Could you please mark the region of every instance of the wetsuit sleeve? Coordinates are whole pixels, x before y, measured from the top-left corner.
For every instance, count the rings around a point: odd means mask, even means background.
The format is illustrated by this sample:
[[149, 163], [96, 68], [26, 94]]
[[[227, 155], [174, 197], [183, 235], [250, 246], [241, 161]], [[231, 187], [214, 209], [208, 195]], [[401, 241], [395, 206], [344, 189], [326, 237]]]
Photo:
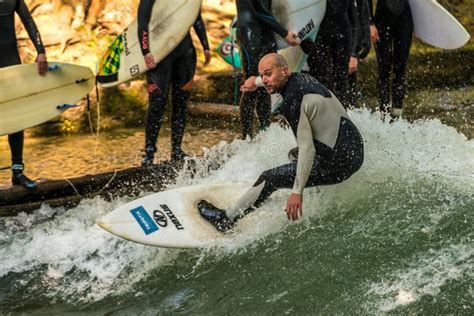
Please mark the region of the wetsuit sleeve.
[[312, 129], [309, 116], [308, 118], [307, 108], [302, 103], [296, 137], [296, 141], [299, 149], [298, 154], [297, 169], [296, 176], [293, 188], [293, 193], [302, 194], [307, 182], [313, 166], [316, 150], [314, 145]]
[[374, 24], [373, 20], [374, 18], [373, 4], [373, 0], [366, 0], [368, 1], [369, 11], [369, 21], [370, 25]]
[[351, 56], [354, 57], [358, 57], [358, 52], [359, 52], [361, 48], [360, 37], [361, 39], [360, 32], [360, 25], [361, 23], [358, 11], [358, 7], [356, 2], [357, 1], [353, 0], [350, 2], [352, 2], [350, 8], [350, 19], [353, 36], [352, 35]]
[[193, 26], [194, 29], [202, 45], [204, 50], [210, 50], [210, 49], [207, 36], [206, 27], [201, 15], [200, 13], [196, 21]]
[[152, 9], [155, 2], [155, 0], [140, 0], [138, 11], [138, 15], [137, 19], [138, 25], [138, 37], [142, 53], [144, 56], [150, 52], [149, 43], [149, 30], [148, 26], [151, 18]]
[[259, 19], [261, 21], [267, 25], [272, 29], [278, 34], [283, 37], [287, 36], [288, 32], [276, 19], [272, 14], [263, 4], [261, 0], [247, 0], [248, 5]]
[[28, 34], [36, 49], [38, 54], [45, 54], [45, 49], [43, 44], [41, 38], [40, 34], [28, 8], [24, 2], [24, 0], [19, 0], [19, 4], [16, 9], [17, 12]]
[[359, 58], [363, 59], [367, 56], [370, 51], [371, 47], [370, 28], [370, 20], [369, 1], [371, 4], [371, 0], [358, 0], [358, 9], [360, 25], [359, 35], [360, 37], [359, 42], [361, 46], [359, 52]]

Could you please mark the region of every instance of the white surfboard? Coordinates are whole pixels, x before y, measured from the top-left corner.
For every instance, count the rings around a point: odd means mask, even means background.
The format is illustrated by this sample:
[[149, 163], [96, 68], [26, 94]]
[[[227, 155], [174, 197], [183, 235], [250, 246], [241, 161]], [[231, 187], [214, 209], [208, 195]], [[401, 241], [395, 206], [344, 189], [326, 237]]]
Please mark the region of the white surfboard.
[[[149, 38], [150, 50], [154, 56], [157, 63], [166, 57], [183, 39], [188, 32], [190, 28], [195, 22], [200, 10], [201, 4], [201, 0], [167, 0], [165, 1], [155, 1], [152, 12], [149, 28], [150, 33]], [[126, 28], [123, 33], [119, 35], [102, 55], [97, 64], [97, 79], [99, 84], [104, 87], [114, 86], [131, 79], [147, 71], [147, 69], [139, 42], [137, 29], [138, 25], [136, 20]]]
[[249, 189], [252, 184], [247, 182], [234, 183], [198, 185], [169, 190], [153, 194], [130, 202], [112, 211], [97, 221], [98, 225], [109, 232], [127, 240], [151, 246], [178, 248], [199, 248], [211, 246], [217, 240], [222, 241], [231, 238], [220, 232], [200, 215], [197, 208], [198, 201], [204, 199], [221, 208], [227, 209], [232, 205]]
[[[272, 12], [277, 20], [288, 30], [297, 32], [301, 40], [308, 38], [315, 39], [321, 22], [324, 16], [326, 8], [326, 0], [274, 0], [272, 3]], [[295, 47], [290, 47], [281, 36], [276, 35], [279, 53], [287, 59], [290, 71], [297, 72], [301, 71], [303, 67], [306, 63], [307, 57], [299, 46]]]
[[47, 72], [45, 76], [39, 76], [36, 64], [30, 64], [16, 65], [0, 69], [0, 136], [14, 133], [45, 122], [62, 113], [66, 109], [83, 98], [93, 89], [95, 82], [95, 76], [92, 70], [88, 67], [70, 64], [54, 62], [49, 62], [49, 68], [55, 70]]
[[414, 26], [414, 32], [416, 36], [424, 42], [433, 46], [444, 49], [455, 49], [463, 46], [469, 41], [470, 35], [460, 23], [444, 8], [434, 0], [409, 0], [410, 7], [412, 14]]

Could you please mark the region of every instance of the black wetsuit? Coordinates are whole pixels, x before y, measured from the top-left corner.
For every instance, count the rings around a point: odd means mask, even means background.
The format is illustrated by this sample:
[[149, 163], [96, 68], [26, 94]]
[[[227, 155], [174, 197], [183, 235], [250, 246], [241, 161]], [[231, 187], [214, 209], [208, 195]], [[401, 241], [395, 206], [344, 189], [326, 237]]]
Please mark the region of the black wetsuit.
[[[375, 44], [379, 68], [379, 77], [378, 84], [380, 109], [385, 112], [390, 105], [390, 98], [392, 107], [401, 111], [406, 90], [406, 68], [412, 41], [413, 25], [412, 16], [408, 0], [378, 0], [373, 18], [373, 22], [377, 28], [380, 40]], [[393, 71], [393, 77], [391, 87], [390, 86], [390, 81]], [[372, 14], [372, 2], [369, 1]]]
[[[367, 56], [371, 49], [370, 32], [370, 24], [371, 16], [368, 1], [372, 0], [354, 0], [352, 8], [353, 12], [350, 17], [353, 29], [354, 41], [353, 50], [351, 53], [351, 57], [355, 57], [359, 60], [363, 59]], [[348, 81], [349, 83], [349, 91], [350, 105], [353, 107], [357, 107], [357, 97], [360, 93], [357, 87], [357, 70], [349, 75]]]
[[[181, 158], [182, 154], [181, 145], [184, 133], [186, 120], [186, 109], [197, 61], [196, 52], [189, 32], [179, 45], [153, 69], [147, 72], [147, 80], [149, 96], [149, 105], [146, 118], [146, 139], [145, 144], [146, 148], [153, 148], [156, 152], [156, 144], [166, 105], [170, 88], [172, 97], [171, 131], [172, 139], [172, 158]], [[141, 0], [139, 5], [138, 14], [138, 31], [143, 55], [149, 54], [148, 43], [148, 26], [153, 5], [155, 0]], [[209, 51], [209, 46], [207, 38], [205, 25], [200, 14], [193, 26], [204, 49]]]
[[[242, 54], [241, 52], [243, 67], [244, 79], [258, 75], [258, 64], [261, 58], [265, 55], [277, 51], [277, 45], [274, 34], [275, 32], [285, 38], [288, 33], [288, 31], [278, 23], [270, 11], [271, 5], [271, 0], [236, 0], [238, 22], [237, 23], [237, 35]], [[261, 129], [268, 127], [270, 123], [271, 102], [270, 97], [264, 88], [260, 88], [253, 92], [247, 92], [243, 94], [240, 104], [241, 118], [243, 129], [243, 137], [253, 137], [253, 114], [255, 107], [256, 109]]]
[[[36, 49], [38, 54], [44, 54], [45, 50], [39, 33], [35, 23], [26, 5], [23, 0], [5, 0], [0, 2], [0, 68], [14, 65], [21, 64], [21, 60], [19, 54], [17, 46], [17, 40], [15, 30], [15, 12], [18, 14], [30, 37]], [[23, 149], [24, 135], [23, 131], [21, 131], [10, 135], [9, 134], [8, 139], [11, 151], [12, 165], [23, 163]]]
[[283, 98], [283, 104], [279, 110], [289, 124], [295, 136], [298, 147], [298, 160], [263, 172], [251, 190], [249, 196], [259, 196], [253, 201], [247, 201], [250, 206], [243, 211], [244, 215], [258, 207], [276, 190], [282, 188], [293, 188], [294, 193], [302, 194], [305, 187], [336, 184], [346, 180], [362, 166], [364, 155], [363, 140], [355, 125], [350, 120], [340, 102], [329, 90], [308, 74], [292, 73], [281, 94]]
[[308, 40], [302, 42], [301, 47], [308, 56], [309, 73], [330, 89], [338, 98], [345, 108], [349, 105], [348, 76], [348, 70], [349, 60], [353, 45], [353, 40], [352, 29], [349, 18], [351, 11], [352, 0], [332, 0], [327, 2], [326, 12], [320, 27], [317, 38], [315, 42]]

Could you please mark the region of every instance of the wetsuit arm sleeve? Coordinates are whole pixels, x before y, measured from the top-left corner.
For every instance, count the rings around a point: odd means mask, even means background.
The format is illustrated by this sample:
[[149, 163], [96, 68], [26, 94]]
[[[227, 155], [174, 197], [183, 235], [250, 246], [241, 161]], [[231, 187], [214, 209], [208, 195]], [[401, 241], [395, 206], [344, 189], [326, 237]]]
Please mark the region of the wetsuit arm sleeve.
[[312, 129], [305, 105], [304, 103], [301, 108], [298, 126], [296, 136], [296, 141], [299, 149], [298, 154], [297, 168], [295, 180], [292, 193], [302, 194], [307, 182], [313, 166], [316, 150], [314, 145]]
[[263, 5], [262, 0], [247, 0], [248, 5], [259, 19], [261, 21], [273, 29], [273, 31], [283, 37], [287, 36], [288, 32], [276, 19], [270, 11]]
[[138, 22], [138, 37], [142, 53], [144, 56], [150, 52], [149, 45], [149, 29], [148, 27], [151, 17], [152, 10], [155, 0], [140, 0], [138, 11], [137, 24]]
[[373, 1], [374, 0], [366, 0], [368, 1], [369, 13], [369, 23], [370, 25], [374, 24], [373, 20], [374, 20]]
[[16, 10], [22, 22], [25, 27], [28, 34], [36, 49], [38, 54], [45, 54], [45, 49], [43, 44], [41, 38], [40, 34], [28, 8], [24, 2], [24, 0], [20, 0], [19, 5]]
[[194, 29], [202, 45], [204, 50], [210, 50], [206, 31], [206, 27], [201, 15], [200, 13], [196, 21], [193, 26]]
[[353, 36], [352, 35], [351, 56], [354, 57], [358, 57], [358, 52], [361, 48], [360, 41], [360, 18], [359, 16], [357, 2], [354, 0], [352, 0], [352, 3], [350, 7], [350, 17], [351, 25]]

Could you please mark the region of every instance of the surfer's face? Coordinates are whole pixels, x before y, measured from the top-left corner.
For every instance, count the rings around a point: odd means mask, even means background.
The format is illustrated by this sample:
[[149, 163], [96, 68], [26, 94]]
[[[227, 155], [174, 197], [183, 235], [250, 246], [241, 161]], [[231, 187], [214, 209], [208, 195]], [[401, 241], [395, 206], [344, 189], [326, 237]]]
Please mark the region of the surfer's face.
[[272, 94], [281, 91], [285, 84], [289, 75], [289, 71], [287, 66], [277, 63], [273, 60], [269, 59], [270, 60], [262, 60], [259, 65], [259, 73], [262, 78], [262, 81], [268, 93]]

